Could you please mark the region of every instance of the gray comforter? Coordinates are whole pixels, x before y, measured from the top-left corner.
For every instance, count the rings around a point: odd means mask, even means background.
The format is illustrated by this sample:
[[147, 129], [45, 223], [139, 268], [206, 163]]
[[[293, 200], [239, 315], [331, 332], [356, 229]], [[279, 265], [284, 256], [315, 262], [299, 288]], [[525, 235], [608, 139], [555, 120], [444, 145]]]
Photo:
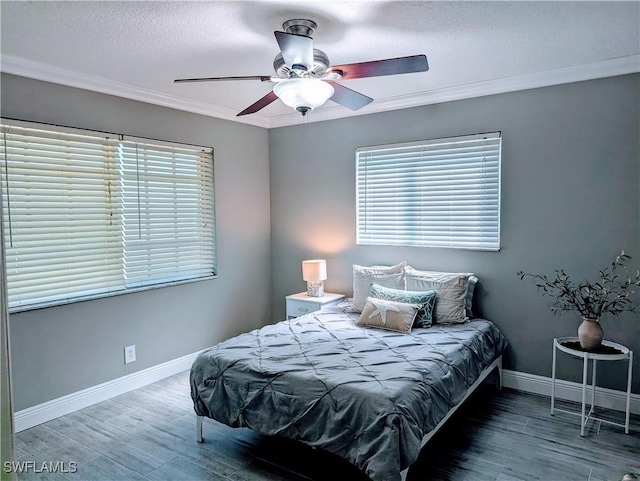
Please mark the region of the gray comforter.
[[265, 434], [288, 437], [342, 456], [364, 471], [375, 481], [391, 481], [400, 479], [400, 471], [408, 467], [418, 456], [422, 439], [462, 398], [484, 368], [503, 352], [508, 342], [492, 322], [478, 319], [459, 325], [436, 325], [430, 328], [414, 328], [409, 335], [355, 326], [356, 315], [336, 311], [318, 312], [239, 335], [206, 350], [199, 355], [191, 368], [191, 392], [196, 413], [233, 427], [246, 427]]

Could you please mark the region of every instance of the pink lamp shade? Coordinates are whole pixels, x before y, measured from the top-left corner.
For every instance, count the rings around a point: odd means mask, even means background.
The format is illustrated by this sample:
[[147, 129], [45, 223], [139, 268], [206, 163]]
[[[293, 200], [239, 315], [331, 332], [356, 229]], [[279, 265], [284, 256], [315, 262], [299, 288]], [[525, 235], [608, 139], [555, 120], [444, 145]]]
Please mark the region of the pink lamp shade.
[[323, 281], [327, 279], [326, 260], [310, 260], [302, 261], [302, 268], [303, 280], [307, 281], [307, 295], [310, 297], [324, 297], [324, 285]]

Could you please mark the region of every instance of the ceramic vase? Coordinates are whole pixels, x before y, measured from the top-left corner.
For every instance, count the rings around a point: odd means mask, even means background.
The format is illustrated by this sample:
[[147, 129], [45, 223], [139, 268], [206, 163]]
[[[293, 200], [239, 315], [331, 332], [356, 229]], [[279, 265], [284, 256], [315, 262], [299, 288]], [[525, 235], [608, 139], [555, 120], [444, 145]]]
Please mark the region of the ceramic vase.
[[581, 348], [585, 350], [594, 350], [601, 346], [603, 335], [603, 330], [597, 319], [592, 319], [584, 317], [582, 322], [578, 328], [578, 336]]

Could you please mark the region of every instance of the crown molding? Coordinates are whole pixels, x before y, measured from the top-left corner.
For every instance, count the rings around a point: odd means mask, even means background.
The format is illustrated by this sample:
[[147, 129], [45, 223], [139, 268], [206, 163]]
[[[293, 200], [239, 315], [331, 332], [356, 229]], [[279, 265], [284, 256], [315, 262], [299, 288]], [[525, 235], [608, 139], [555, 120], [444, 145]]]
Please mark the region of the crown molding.
[[[308, 115], [307, 122], [316, 122], [459, 100], [596, 79], [640, 72], [640, 53], [591, 63], [486, 81], [377, 100], [357, 112], [353, 112], [341, 106], [336, 105], [319, 108]], [[212, 117], [243, 123], [265, 128], [274, 128], [301, 124], [301, 115], [295, 112], [271, 117], [255, 114], [249, 116], [237, 117], [235, 110], [172, 96], [155, 91], [80, 73], [8, 55], [1, 55], [0, 60], [0, 71], [7, 73], [126, 98]]]
[[159, 92], [74, 71], [66, 70], [53, 66], [9, 55], [1, 55], [0, 60], [0, 71], [6, 73], [97, 92], [175, 109], [227, 120], [268, 128], [270, 123], [266, 117], [258, 115], [247, 116], [239, 118], [235, 110], [169, 95]]
[[[308, 122], [315, 122], [322, 121], [427, 105], [537, 88], [629, 74], [640, 72], [640, 55], [632, 55], [602, 61], [522, 75], [486, 81], [406, 95], [376, 100], [357, 112], [350, 111], [340, 106], [323, 107], [313, 111], [308, 116]], [[270, 117], [269, 128], [274, 128], [298, 124], [300, 123], [300, 115], [296, 113]]]

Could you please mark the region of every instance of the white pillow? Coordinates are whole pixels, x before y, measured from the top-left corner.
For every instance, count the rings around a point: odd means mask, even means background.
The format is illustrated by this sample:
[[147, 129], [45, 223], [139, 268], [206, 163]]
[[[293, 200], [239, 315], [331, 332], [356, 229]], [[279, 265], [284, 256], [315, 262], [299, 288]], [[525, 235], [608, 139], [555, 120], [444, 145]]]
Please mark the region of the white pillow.
[[405, 273], [406, 261], [393, 266], [375, 266], [367, 267], [353, 264], [353, 307], [357, 312], [361, 312], [365, 305], [370, 291], [370, 286], [374, 282], [385, 287], [405, 290]]
[[433, 323], [462, 323], [473, 317], [472, 308], [473, 292], [478, 279], [473, 273], [455, 273], [432, 271], [421, 271], [406, 265], [405, 271], [406, 279], [406, 290], [433, 290], [437, 292], [433, 316]]

